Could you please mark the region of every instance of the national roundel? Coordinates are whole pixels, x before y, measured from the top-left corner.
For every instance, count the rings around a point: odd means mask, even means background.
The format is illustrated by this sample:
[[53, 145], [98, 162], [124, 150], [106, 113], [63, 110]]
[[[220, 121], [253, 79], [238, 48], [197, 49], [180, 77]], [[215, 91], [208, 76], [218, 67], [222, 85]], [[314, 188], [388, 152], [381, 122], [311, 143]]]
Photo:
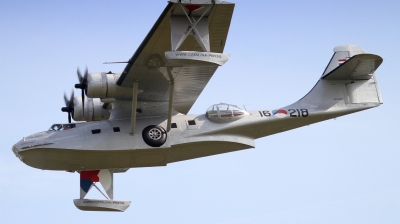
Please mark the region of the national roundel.
[[287, 111], [282, 109], [277, 109], [279, 110], [274, 110], [273, 109], [272, 114], [279, 118], [283, 118], [287, 116]]

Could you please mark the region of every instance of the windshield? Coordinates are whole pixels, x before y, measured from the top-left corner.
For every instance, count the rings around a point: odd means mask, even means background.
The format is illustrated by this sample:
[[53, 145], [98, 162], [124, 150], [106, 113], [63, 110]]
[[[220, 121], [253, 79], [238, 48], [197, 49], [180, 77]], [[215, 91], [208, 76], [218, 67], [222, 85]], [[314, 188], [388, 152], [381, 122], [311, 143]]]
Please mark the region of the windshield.
[[53, 124], [49, 129], [48, 131], [53, 131], [68, 130], [72, 128], [74, 128], [77, 126], [74, 124]]

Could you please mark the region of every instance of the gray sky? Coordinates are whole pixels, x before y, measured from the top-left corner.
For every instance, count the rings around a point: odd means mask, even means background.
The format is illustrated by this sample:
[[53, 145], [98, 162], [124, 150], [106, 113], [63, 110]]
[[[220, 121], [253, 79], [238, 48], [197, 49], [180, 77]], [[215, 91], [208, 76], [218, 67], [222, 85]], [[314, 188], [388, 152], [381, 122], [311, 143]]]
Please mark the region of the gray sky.
[[[70, 223], [105, 222], [165, 223], [397, 223], [400, 219], [400, 154], [398, 141], [399, 117], [399, 78], [398, 74], [400, 29], [399, 1], [253, 1], [237, 0], [225, 52], [231, 54], [231, 59], [217, 71], [191, 110], [190, 114], [201, 114], [212, 104], [222, 102], [245, 106], [249, 109], [278, 108], [290, 104], [304, 96], [315, 84], [331, 58], [335, 45], [356, 44], [368, 52], [380, 55], [385, 60], [376, 73], [384, 104], [377, 108], [256, 140], [256, 148], [248, 150], [171, 164], [165, 167], [131, 169], [127, 173], [115, 175], [114, 194], [116, 199], [133, 201], [126, 213], [106, 213], [82, 212], [74, 207], [72, 200], [79, 197], [79, 174], [73, 173], [39, 170], [27, 166], [18, 160], [11, 151], [11, 147], [24, 136], [47, 129], [54, 123], [67, 122], [67, 115], [59, 110], [63, 105], [63, 91], [69, 93], [76, 82], [76, 67], [88, 67], [90, 72], [112, 71], [121, 72], [124, 65], [102, 65], [106, 61], [123, 61], [130, 58], [166, 5], [166, 1], [15, 1], [1, 0], [0, 5], [0, 64], [3, 80], [0, 92], [2, 99], [0, 168], [0, 212], [2, 223]], [[99, 193], [91, 191], [87, 197], [102, 198]]]

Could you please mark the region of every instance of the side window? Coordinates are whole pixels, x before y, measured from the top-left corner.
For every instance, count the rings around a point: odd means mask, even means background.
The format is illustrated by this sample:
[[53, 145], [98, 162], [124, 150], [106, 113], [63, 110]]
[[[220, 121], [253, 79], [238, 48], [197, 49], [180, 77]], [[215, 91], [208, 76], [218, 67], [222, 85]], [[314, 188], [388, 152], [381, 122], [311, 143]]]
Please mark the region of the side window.
[[187, 125], [187, 128], [190, 130], [196, 130], [198, 127], [195, 120], [188, 120], [186, 121]]
[[92, 134], [97, 134], [101, 133], [101, 129], [93, 129], [95, 130], [91, 130]]

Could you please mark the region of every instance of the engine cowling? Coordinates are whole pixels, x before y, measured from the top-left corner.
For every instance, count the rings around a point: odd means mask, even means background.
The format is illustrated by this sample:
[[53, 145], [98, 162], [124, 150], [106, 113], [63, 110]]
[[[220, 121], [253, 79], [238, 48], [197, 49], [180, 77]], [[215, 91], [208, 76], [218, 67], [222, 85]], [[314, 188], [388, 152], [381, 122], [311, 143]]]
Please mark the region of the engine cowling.
[[87, 96], [91, 98], [99, 98], [103, 99], [105, 98], [128, 99], [132, 99], [132, 88], [122, 87], [117, 85], [116, 83], [119, 78], [121, 74], [119, 73], [89, 73], [88, 75], [87, 92]]
[[[110, 112], [106, 109], [102, 108], [104, 103], [98, 98], [90, 98], [86, 97], [84, 101], [85, 101], [85, 103], [84, 108], [82, 106], [82, 101], [81, 97], [75, 97], [74, 100], [74, 106], [73, 119], [76, 121], [97, 121], [108, 120], [110, 116]], [[83, 108], [84, 110], [82, 114], [82, 110]]]

